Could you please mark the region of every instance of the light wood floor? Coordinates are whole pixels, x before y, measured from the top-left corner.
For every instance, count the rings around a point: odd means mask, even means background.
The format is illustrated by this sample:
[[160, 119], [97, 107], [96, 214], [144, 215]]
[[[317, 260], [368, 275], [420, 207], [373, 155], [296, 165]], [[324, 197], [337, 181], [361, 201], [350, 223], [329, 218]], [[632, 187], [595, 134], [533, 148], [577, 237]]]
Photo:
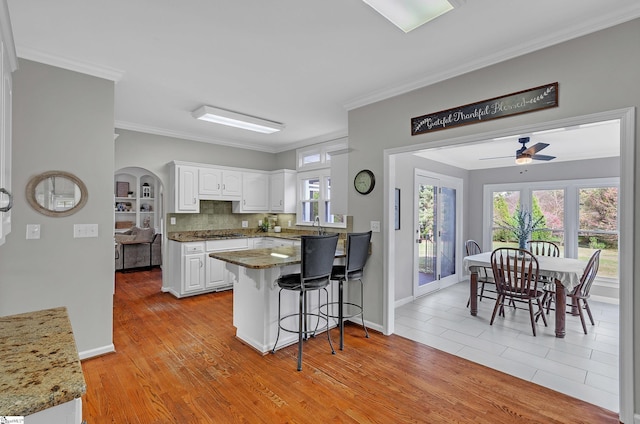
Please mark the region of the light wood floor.
[[[231, 320], [232, 292], [224, 292], [178, 300], [161, 292], [161, 270], [126, 273], [116, 273], [116, 292], [114, 300], [114, 343], [118, 352], [82, 361], [88, 392], [83, 398], [83, 417], [88, 424], [105, 423], [354, 423], [510, 423], [523, 422], [554, 423], [618, 423], [617, 416], [611, 412], [537, 385], [468, 361], [399, 336], [385, 336], [370, 330], [371, 337], [366, 340], [360, 327], [347, 324], [345, 349], [332, 356], [325, 337], [318, 337], [305, 343], [303, 372], [296, 371], [296, 346], [281, 349], [274, 355], [261, 356], [235, 338]], [[337, 342], [337, 330], [332, 330], [332, 336]]]

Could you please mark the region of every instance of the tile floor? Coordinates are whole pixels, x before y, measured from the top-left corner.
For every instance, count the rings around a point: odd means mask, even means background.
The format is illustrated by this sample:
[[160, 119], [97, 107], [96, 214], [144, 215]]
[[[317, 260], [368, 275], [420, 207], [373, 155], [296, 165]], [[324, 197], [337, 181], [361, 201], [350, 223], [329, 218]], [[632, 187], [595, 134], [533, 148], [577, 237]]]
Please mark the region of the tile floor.
[[494, 300], [488, 299], [478, 302], [478, 316], [472, 317], [466, 307], [468, 296], [468, 282], [463, 282], [422, 297], [395, 309], [395, 333], [400, 335], [450, 353], [603, 407], [615, 412], [619, 412], [618, 357], [618, 330], [619, 314], [617, 305], [593, 301], [589, 301], [596, 325], [591, 326], [586, 315], [589, 335], [584, 335], [579, 317], [567, 316], [567, 333], [564, 339], [556, 339], [554, 331], [554, 311], [548, 315], [548, 328], [539, 320], [537, 327], [537, 337], [533, 337], [527, 311], [519, 309], [515, 311], [511, 308], [505, 310], [506, 317], [496, 317], [493, 327], [489, 325]]

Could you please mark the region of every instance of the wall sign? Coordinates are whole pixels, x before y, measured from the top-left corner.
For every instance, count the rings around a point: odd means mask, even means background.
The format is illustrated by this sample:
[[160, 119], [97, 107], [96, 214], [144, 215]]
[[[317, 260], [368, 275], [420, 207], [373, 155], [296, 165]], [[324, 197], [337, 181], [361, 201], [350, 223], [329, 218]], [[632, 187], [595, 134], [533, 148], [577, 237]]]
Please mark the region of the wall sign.
[[441, 130], [448, 128], [476, 123], [535, 111], [558, 106], [558, 82], [553, 83], [467, 105], [416, 117], [411, 119], [411, 134], [416, 135]]

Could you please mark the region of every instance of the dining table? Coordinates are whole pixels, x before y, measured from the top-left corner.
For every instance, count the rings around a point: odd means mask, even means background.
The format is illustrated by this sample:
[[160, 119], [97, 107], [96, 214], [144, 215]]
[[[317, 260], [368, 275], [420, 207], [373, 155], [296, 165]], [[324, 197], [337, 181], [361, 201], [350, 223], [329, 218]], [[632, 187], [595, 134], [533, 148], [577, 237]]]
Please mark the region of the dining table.
[[[572, 291], [580, 282], [582, 276], [587, 265], [587, 261], [571, 258], [543, 256], [536, 256], [539, 268], [539, 275], [555, 280], [555, 334], [557, 338], [564, 338], [566, 334], [565, 324], [566, 312], [566, 293]], [[470, 273], [470, 315], [477, 316], [478, 304], [477, 290], [478, 288], [478, 273], [481, 268], [491, 268], [491, 251], [474, 255], [466, 256], [463, 261], [465, 270]], [[573, 312], [577, 313], [577, 309]]]

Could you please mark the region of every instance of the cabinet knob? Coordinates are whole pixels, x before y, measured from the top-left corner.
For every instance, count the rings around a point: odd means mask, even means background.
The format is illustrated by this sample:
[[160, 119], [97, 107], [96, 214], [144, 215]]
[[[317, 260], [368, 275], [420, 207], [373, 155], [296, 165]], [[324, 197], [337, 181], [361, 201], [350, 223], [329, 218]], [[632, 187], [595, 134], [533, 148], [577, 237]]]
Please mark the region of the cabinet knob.
[[0, 188], [0, 193], [5, 194], [8, 196], [8, 202], [6, 206], [2, 207], [0, 207], [0, 212], [7, 212], [12, 208], [13, 204], [13, 198], [11, 194], [4, 188]]

